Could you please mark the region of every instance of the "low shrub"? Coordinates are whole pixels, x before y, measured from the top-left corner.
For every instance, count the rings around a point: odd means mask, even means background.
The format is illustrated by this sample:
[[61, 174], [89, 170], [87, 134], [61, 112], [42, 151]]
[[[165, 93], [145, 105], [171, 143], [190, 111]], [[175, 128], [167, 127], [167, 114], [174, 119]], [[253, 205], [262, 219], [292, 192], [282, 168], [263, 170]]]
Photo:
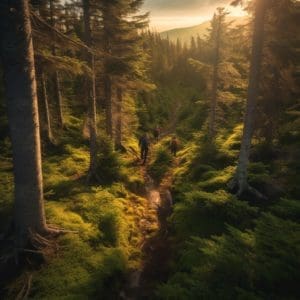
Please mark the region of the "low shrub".
[[179, 235], [183, 235], [187, 234], [191, 235], [196, 234], [202, 236], [208, 236], [223, 232], [227, 224], [235, 225], [243, 229], [252, 226], [253, 221], [258, 215], [258, 211], [256, 207], [251, 207], [245, 202], [240, 201], [223, 190], [218, 190], [217, 192], [211, 193], [200, 191], [193, 191], [185, 193], [182, 197], [182, 201], [176, 204], [174, 208], [174, 212], [171, 219]]
[[118, 152], [114, 151], [112, 141], [106, 137], [101, 136], [99, 139], [99, 143], [98, 148], [99, 148], [97, 160], [97, 176], [100, 180], [101, 184], [109, 185], [120, 180], [122, 175], [121, 168], [123, 164], [119, 155]]
[[203, 174], [201, 179], [204, 180], [198, 183], [198, 187], [206, 191], [210, 191], [211, 192], [220, 189], [227, 189], [227, 185], [229, 181], [233, 176], [235, 168], [231, 166], [228, 167], [222, 170], [216, 171], [209, 171]]
[[298, 283], [300, 279], [300, 244], [299, 240], [300, 224], [279, 218], [269, 213], [261, 215], [256, 223], [256, 227], [252, 230], [242, 231], [234, 227], [228, 226], [227, 233], [220, 236], [213, 236], [208, 239], [193, 237], [188, 240], [181, 249], [177, 261], [173, 274], [166, 283], [159, 286], [157, 290], [158, 299], [288, 299], [298, 299]]
[[299, 222], [300, 218], [300, 202], [296, 200], [286, 199], [281, 199], [278, 203], [270, 208], [271, 212], [275, 215], [284, 219], [289, 219], [296, 222]]
[[164, 175], [168, 170], [170, 166], [172, 161], [172, 157], [169, 151], [165, 148], [160, 147], [157, 151], [156, 151], [154, 160], [152, 164], [150, 165], [149, 170], [150, 175], [158, 182], [160, 182]]

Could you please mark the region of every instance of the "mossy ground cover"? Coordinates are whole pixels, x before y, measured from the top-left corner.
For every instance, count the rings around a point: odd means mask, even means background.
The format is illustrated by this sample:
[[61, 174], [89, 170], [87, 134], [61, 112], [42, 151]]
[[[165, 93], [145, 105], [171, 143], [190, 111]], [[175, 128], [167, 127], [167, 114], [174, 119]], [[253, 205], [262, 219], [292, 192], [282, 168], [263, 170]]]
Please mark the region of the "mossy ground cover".
[[[166, 137], [152, 146], [148, 171], [158, 183], [169, 173], [174, 176], [172, 190], [174, 205], [173, 213], [169, 219], [169, 228], [173, 245], [169, 280], [156, 288], [156, 298], [161, 299], [251, 299], [296, 299], [300, 265], [299, 218], [299, 201], [292, 198], [294, 191], [279, 200], [270, 199], [269, 203], [258, 203], [249, 199], [238, 199], [228, 192], [227, 184], [233, 175], [235, 162], [238, 153], [237, 144], [242, 129], [238, 126], [231, 132], [225, 132], [217, 136], [216, 145], [209, 145], [202, 132], [194, 133], [192, 138], [187, 141], [181, 136], [182, 146], [175, 159], [171, 156], [168, 148], [170, 137]], [[123, 154], [113, 153], [109, 143], [104, 142], [99, 162], [109, 160], [115, 177], [108, 176], [100, 185], [87, 185], [85, 179], [89, 161], [87, 145], [68, 139], [45, 155], [43, 163], [46, 212], [49, 224], [77, 232], [61, 235], [57, 241], [58, 249], [41, 267], [27, 270], [34, 275], [30, 297], [34, 299], [87, 299], [92, 298], [110, 299], [117, 298], [129, 272], [139, 268], [143, 258], [140, 247], [147, 233], [141, 230], [140, 220], [148, 214], [146, 199], [138, 195], [143, 192], [144, 179], [137, 161], [138, 146], [136, 139], [129, 139], [124, 147], [133, 150]], [[12, 163], [10, 157], [9, 145], [5, 145], [0, 164], [1, 230], [11, 217], [13, 193]], [[277, 173], [271, 173], [279, 168], [270, 161], [254, 162], [249, 165], [249, 183], [258, 188], [263, 188], [268, 184], [276, 181]], [[12, 299], [23, 286], [26, 272], [9, 286], [8, 297]], [[75, 119], [67, 130], [78, 130], [79, 126]]]
[[[297, 299], [297, 284], [300, 278], [299, 268], [300, 246], [299, 234], [300, 230], [298, 201], [286, 198], [272, 198], [272, 193], [268, 194], [269, 200], [265, 203], [261, 203], [249, 196], [244, 199], [238, 199], [228, 192], [228, 184], [234, 173], [238, 151], [241, 132], [241, 126], [239, 125], [230, 132], [222, 132], [217, 136], [215, 146], [206, 142], [205, 135], [201, 132], [194, 134], [194, 138], [186, 142], [178, 156], [179, 164], [173, 166], [174, 177], [172, 191], [174, 206], [173, 213], [169, 219], [170, 228], [176, 251], [173, 253], [169, 281], [157, 287], [156, 296], [160, 299]], [[274, 162], [270, 161], [258, 162], [254, 160], [249, 166], [249, 183], [267, 193], [266, 185], [276, 184], [277, 175], [273, 170], [277, 168]]]
[[[142, 257], [140, 246], [145, 237], [139, 227], [139, 221], [146, 213], [146, 199], [133, 192], [140, 191], [139, 187], [143, 185], [143, 179], [140, 173], [140, 168], [134, 164], [135, 159], [131, 154], [117, 155], [122, 162], [112, 166], [118, 169], [119, 178], [112, 178], [100, 185], [87, 185], [85, 176], [88, 169], [89, 160], [88, 147], [81, 144], [79, 148], [76, 140], [68, 139], [69, 143], [55, 147], [49, 151], [43, 160], [44, 187], [47, 222], [53, 226], [74, 232], [60, 235], [57, 240], [57, 251], [50, 257], [37, 269], [28, 267], [28, 271], [33, 274], [32, 288], [29, 296], [34, 299], [86, 299], [91, 298], [111, 299], [118, 296], [128, 272], [139, 267]], [[0, 161], [1, 231], [11, 217], [13, 199], [13, 186], [12, 163], [8, 156]], [[25, 271], [21, 277], [12, 283], [8, 288], [8, 297], [14, 298], [17, 292], [21, 290], [26, 276]], [[75, 130], [76, 126], [72, 124], [67, 127], [68, 135], [70, 130]], [[77, 135], [80, 127], [77, 123]], [[110, 156], [104, 159], [116, 159]], [[136, 140], [130, 143], [136, 144]]]

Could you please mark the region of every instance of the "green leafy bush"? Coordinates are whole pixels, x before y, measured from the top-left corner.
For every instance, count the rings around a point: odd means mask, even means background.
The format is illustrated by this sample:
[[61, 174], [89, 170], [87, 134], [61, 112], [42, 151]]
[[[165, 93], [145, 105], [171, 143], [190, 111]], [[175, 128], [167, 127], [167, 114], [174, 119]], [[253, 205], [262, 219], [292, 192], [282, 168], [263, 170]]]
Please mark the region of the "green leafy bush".
[[209, 171], [203, 174], [201, 179], [204, 181], [199, 182], [198, 187], [205, 190], [205, 191], [209, 191], [211, 192], [220, 189], [226, 189], [229, 181], [232, 177], [234, 173], [235, 168], [230, 166], [222, 170], [216, 171]]
[[300, 224], [292, 221], [279, 218], [269, 213], [265, 213], [257, 222], [257, 225], [255, 229], [255, 237], [256, 241], [255, 245], [256, 261], [256, 276], [257, 284], [262, 288], [265, 295], [281, 299], [295, 299], [298, 293], [300, 277]]
[[189, 172], [191, 178], [193, 181], [201, 179], [203, 175], [204, 174], [211, 171], [215, 171], [215, 170], [211, 165], [201, 164], [202, 163], [196, 164], [194, 161], [194, 166], [191, 168], [190, 173]]
[[300, 279], [300, 237], [300, 224], [285, 220], [268, 213], [260, 217], [254, 230], [242, 231], [231, 226], [227, 227], [227, 233], [220, 236], [213, 236], [207, 239], [192, 237], [181, 248], [173, 274], [167, 283], [159, 286], [157, 292], [159, 299], [289, 299], [297, 299], [298, 291], [298, 283]]
[[300, 201], [288, 199], [281, 199], [277, 204], [271, 207], [271, 212], [277, 216], [282, 218], [284, 219], [288, 219], [294, 221], [299, 222], [300, 218]]
[[251, 285], [251, 273], [253, 260], [252, 257], [252, 250], [254, 246], [254, 240], [251, 232], [242, 232], [229, 226], [229, 235], [215, 236], [210, 239], [202, 239], [198, 237], [194, 237], [185, 243], [185, 247], [181, 251], [178, 264], [179, 268], [174, 276], [172, 276], [168, 283], [160, 286], [158, 292], [162, 299], [179, 299], [174, 292], [170, 293], [171, 287], [177, 288], [184, 297], [181, 299], [238, 299], [238, 295], [237, 288], [245, 289]]
[[189, 234], [190, 235], [197, 234], [201, 236], [209, 236], [209, 235], [223, 232], [225, 227], [226, 223], [234, 225], [240, 228], [246, 228], [251, 226], [253, 219], [258, 216], [258, 209], [251, 207], [245, 202], [240, 201], [223, 190], [218, 190], [217, 192], [211, 193], [200, 191], [193, 191], [185, 193], [182, 197], [182, 201], [177, 203], [174, 208], [174, 212], [171, 218], [175, 228], [181, 235]]
[[112, 141], [108, 138], [102, 136], [99, 140], [98, 148], [99, 148], [97, 160], [97, 176], [100, 180], [102, 184], [108, 185], [118, 181], [121, 179], [121, 168], [123, 164], [118, 153], [113, 149], [113, 145]]
[[154, 160], [152, 164], [150, 165], [149, 170], [150, 175], [158, 182], [162, 179], [164, 175], [168, 170], [170, 166], [172, 161], [172, 157], [169, 151], [165, 148], [160, 148], [156, 151]]
[[253, 162], [248, 164], [248, 173], [249, 183], [255, 186], [257, 186], [261, 185], [266, 182], [271, 179], [270, 178], [269, 166], [268, 166], [261, 162], [257, 162], [253, 163]]

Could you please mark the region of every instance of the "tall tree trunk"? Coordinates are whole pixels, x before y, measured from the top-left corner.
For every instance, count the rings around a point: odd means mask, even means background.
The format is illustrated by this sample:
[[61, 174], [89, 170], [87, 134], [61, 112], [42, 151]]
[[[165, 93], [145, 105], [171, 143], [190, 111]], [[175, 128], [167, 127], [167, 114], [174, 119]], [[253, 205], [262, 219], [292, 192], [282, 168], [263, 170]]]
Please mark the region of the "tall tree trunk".
[[250, 65], [249, 82], [246, 109], [244, 120], [244, 126], [241, 146], [238, 163], [235, 176], [235, 184], [238, 188], [238, 195], [241, 195], [245, 191], [251, 189], [248, 184], [247, 177], [247, 170], [249, 159], [252, 136], [253, 136], [255, 112], [256, 105], [259, 92], [260, 72], [261, 68], [263, 44], [264, 40], [264, 24], [266, 12], [266, 4], [267, 0], [261, 0], [256, 2], [253, 37], [252, 44], [252, 52]]
[[[88, 80], [88, 118], [90, 138], [90, 164], [89, 171], [88, 180], [97, 177], [96, 171], [97, 169], [97, 128], [96, 105], [96, 94], [95, 71], [95, 65], [94, 58], [93, 54], [87, 52], [86, 57], [87, 55], [87, 61], [92, 71], [92, 78]], [[91, 27], [90, 20], [90, 0], [83, 0], [84, 21], [85, 29], [85, 41], [88, 46], [92, 45]]]
[[[58, 113], [58, 123], [60, 128], [64, 128], [63, 106], [61, 92], [61, 85], [58, 71], [55, 71], [52, 78], [53, 82], [54, 92], [54, 96], [57, 107]], [[54, 4], [53, 0], [49, 0], [50, 10], [50, 14], [51, 26], [55, 28]], [[53, 40], [54, 42], [52, 46], [52, 53], [55, 57], [56, 53], [55, 37], [54, 35]]]
[[61, 92], [61, 85], [58, 71], [55, 71], [53, 75], [54, 94], [55, 102], [57, 106], [58, 120], [58, 124], [61, 129], [64, 128], [64, 119], [63, 108], [63, 104]]
[[[113, 140], [113, 113], [112, 90], [112, 80], [109, 71], [109, 62], [105, 59], [104, 66], [104, 98], [105, 102], [106, 122], [106, 132], [109, 137]], [[103, 40], [103, 49], [106, 54], [111, 54], [111, 38], [110, 34], [111, 28], [111, 21], [114, 17], [114, 14], [112, 10], [113, 4], [104, 1], [103, 16], [103, 33], [104, 31]]]
[[115, 148], [119, 150], [122, 149], [122, 111], [123, 93], [122, 88], [118, 87], [117, 90], [117, 99], [116, 112], [117, 118], [116, 123], [115, 142]]
[[209, 137], [211, 141], [214, 139], [215, 135], [216, 112], [217, 102], [218, 91], [219, 73], [220, 51], [220, 42], [221, 20], [221, 16], [218, 16], [218, 21], [215, 45], [214, 54], [213, 75], [212, 86], [212, 90], [210, 108], [209, 130]]
[[284, 96], [282, 95], [280, 85], [281, 87], [280, 78], [280, 72], [278, 68], [279, 67], [274, 66], [273, 69], [273, 77], [270, 82], [269, 84], [271, 89], [272, 89], [272, 98], [267, 100], [265, 109], [267, 116], [267, 123], [265, 131], [265, 134], [266, 144], [269, 150], [273, 148], [273, 144], [275, 136], [277, 131], [278, 121], [280, 117], [280, 113], [283, 109], [282, 105], [281, 104], [281, 99], [284, 99]]
[[14, 223], [17, 240], [17, 247], [23, 248], [29, 239], [30, 230], [42, 234], [46, 233], [47, 229], [44, 210], [41, 159], [38, 106], [35, 74], [34, 65], [34, 57], [28, 0], [9, 0], [3, 2], [1, 6], [0, 19], [0, 43], [1, 55], [4, 73], [4, 79], [10, 130], [13, 153], [15, 191], [14, 216]]
[[44, 71], [42, 70], [40, 75], [41, 77], [41, 87], [42, 99], [44, 107], [44, 112], [46, 125], [47, 141], [48, 143], [52, 144], [53, 142], [52, 124], [49, 106], [48, 99], [47, 86], [46, 77]]
[[106, 131], [107, 135], [113, 138], [113, 123], [112, 104], [112, 85], [111, 78], [109, 74], [105, 74], [104, 81], [105, 104], [106, 110]]

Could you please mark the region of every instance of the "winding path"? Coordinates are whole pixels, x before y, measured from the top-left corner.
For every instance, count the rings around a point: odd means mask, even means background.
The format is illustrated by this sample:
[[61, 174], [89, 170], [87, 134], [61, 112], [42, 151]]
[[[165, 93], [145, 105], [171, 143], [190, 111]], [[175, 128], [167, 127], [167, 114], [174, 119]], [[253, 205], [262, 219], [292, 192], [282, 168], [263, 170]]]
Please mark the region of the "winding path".
[[[172, 213], [172, 201], [171, 194], [166, 184], [156, 186], [154, 182], [147, 172], [143, 167], [142, 172], [145, 179], [145, 183], [147, 203], [147, 212], [149, 212], [149, 219], [147, 215], [139, 221], [141, 230], [146, 236], [147, 232], [152, 225], [157, 225], [158, 229], [145, 239], [141, 249], [144, 258], [140, 269], [134, 271], [130, 276], [126, 289], [122, 292], [121, 299], [153, 299], [156, 285], [166, 281], [168, 277], [168, 265], [170, 257], [171, 246], [169, 237], [167, 217]], [[154, 209], [156, 218], [151, 217]]]

